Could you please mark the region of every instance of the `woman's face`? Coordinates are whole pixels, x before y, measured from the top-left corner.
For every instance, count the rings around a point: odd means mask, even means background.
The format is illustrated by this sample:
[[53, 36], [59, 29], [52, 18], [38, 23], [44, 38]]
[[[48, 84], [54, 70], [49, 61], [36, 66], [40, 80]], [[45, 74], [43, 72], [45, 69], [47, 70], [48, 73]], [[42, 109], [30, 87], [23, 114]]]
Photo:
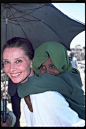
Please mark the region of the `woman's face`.
[[40, 73], [48, 73], [53, 75], [57, 75], [60, 74], [60, 73], [54, 65], [50, 57], [49, 56], [48, 60], [47, 60], [43, 63], [42, 64], [39, 69], [40, 69]]
[[32, 62], [25, 54], [23, 50], [20, 48], [16, 48], [16, 47], [14, 48], [6, 48], [3, 53], [3, 59], [4, 67], [5, 71], [7, 74], [11, 79], [14, 83], [18, 83], [22, 81], [23, 81], [22, 83], [28, 80], [26, 79], [25, 79], [29, 74], [30, 73], [30, 69]]

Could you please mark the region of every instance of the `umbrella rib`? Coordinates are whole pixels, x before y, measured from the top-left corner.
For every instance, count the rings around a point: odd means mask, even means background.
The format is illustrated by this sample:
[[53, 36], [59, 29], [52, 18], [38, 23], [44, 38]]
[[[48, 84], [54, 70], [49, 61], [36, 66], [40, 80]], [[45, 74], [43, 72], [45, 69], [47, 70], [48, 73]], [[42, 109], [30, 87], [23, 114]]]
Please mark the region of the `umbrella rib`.
[[1, 12], [1, 17], [2, 15], [4, 19], [5, 18], [3, 14]]
[[[46, 6], [48, 5], [44, 5], [42, 6], [41, 6], [37, 8], [24, 10], [24, 11], [31, 10], [33, 11], [30, 12], [25, 14], [33, 13], [32, 12], [41, 8], [45, 6]], [[12, 6], [12, 8], [13, 8], [18, 11], [24, 13], [26, 13], [22, 11], [17, 9], [16, 8]]]
[[[32, 20], [22, 17], [24, 16], [28, 14], [29, 13], [26, 14], [25, 12], [25, 14], [19, 17], [14, 17], [17, 18], [22, 18], [26, 19], [30, 21], [38, 21], [36, 20]], [[16, 12], [17, 14], [17, 11], [14, 13], [11, 12], [11, 10], [9, 11], [13, 14], [8, 17], [10, 21], [11, 20], [14, 19], [9, 17], [13, 16]], [[14, 9], [15, 9], [15, 8], [14, 7]]]
[[3, 19], [5, 19], [4, 15], [2, 13], [1, 16], [3, 16]]
[[[20, 26], [19, 24], [11, 22], [10, 20], [9, 23], [14, 24]], [[6, 21], [1, 21], [4, 22]]]
[[[16, 14], [19, 11], [15, 10], [15, 12], [13, 13], [10, 8], [10, 11], [13, 14], [9, 16], [9, 20], [13, 19], [13, 18], [10, 18], [11, 16], [14, 16], [14, 14]], [[13, 9], [16, 9], [12, 7]], [[19, 17], [16, 17], [16, 18], [19, 18]], [[15, 17], [14, 17], [15, 18]]]
[[[18, 20], [16, 20], [16, 17], [15, 19], [14, 14], [13, 16], [16, 21], [21, 28], [26, 38], [27, 38], [27, 37], [23, 29], [19, 23]], [[10, 10], [12, 14], [13, 14], [12, 11]]]
[[[3, 17], [4, 18], [6, 17], [2, 14], [5, 9], [7, 8], [3, 9], [3, 12], [2, 10], [1, 14]], [[3, 5], [2, 4], [2, 6], [3, 6]]]
[[[25, 18], [23, 19], [27, 19], [29, 21], [39, 21], [37, 20], [32, 20]], [[17, 21], [15, 19], [13, 20], [9, 19], [9, 20], [13, 21]], [[25, 21], [19, 21], [22, 22], [27, 22]], [[22, 16], [22, 18], [23, 18], [23, 17]]]
[[[3, 17], [4, 18], [6, 17], [2, 14], [3, 12], [3, 11], [7, 8], [2, 5], [4, 4], [0, 5], [4, 7], [4, 8], [1, 14]], [[11, 14], [10, 18], [12, 16]], [[15, 11], [15, 13], [16, 13], [16, 12]], [[8, 18], [9, 18], [9, 17], [8, 16]]]
[[[34, 11], [39, 9], [45, 6], [46, 6], [48, 5], [44, 5], [38, 8], [32, 9], [34, 10], [28, 13], [22, 11], [17, 9], [12, 6], [12, 8], [18, 11], [19, 12], [21, 12], [25, 15], [19, 16], [22, 17], [26, 15], [29, 15], [33, 17], [34, 16], [30, 14], [33, 12], [34, 12]], [[28, 10], [30, 10], [29, 8]], [[19, 18], [18, 16], [17, 18]]]
[[[9, 18], [14, 15], [14, 14], [17, 13], [17, 11], [8, 17]], [[11, 10], [10, 10], [11, 11]], [[12, 13], [12, 12], [11, 13]]]

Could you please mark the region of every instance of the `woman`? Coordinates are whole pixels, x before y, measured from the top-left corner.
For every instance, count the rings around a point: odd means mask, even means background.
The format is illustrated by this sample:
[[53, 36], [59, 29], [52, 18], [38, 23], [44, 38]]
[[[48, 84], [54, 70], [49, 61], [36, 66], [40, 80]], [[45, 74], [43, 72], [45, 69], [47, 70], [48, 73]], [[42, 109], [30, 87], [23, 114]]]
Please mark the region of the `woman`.
[[[85, 119], [85, 100], [84, 93], [82, 89], [82, 85], [79, 73], [80, 72], [75, 69], [73, 69], [68, 57], [67, 52], [63, 45], [60, 44], [55, 42], [49, 42], [45, 43], [35, 50], [34, 60], [33, 61], [33, 69], [36, 73], [39, 76], [33, 76], [28, 78], [28, 79], [25, 83], [19, 84], [18, 91], [19, 96], [23, 98], [24, 97], [26, 102], [28, 106], [28, 108], [24, 106], [26, 108], [27, 112], [26, 111], [26, 116], [29, 122], [28, 123], [28, 127], [29, 125], [34, 126], [74, 126], [74, 124], [75, 124], [83, 119]], [[27, 109], [29, 108], [30, 110]]]
[[20, 112], [20, 98], [17, 93], [17, 83], [21, 82], [22, 83], [27, 80], [28, 76], [33, 73], [32, 68], [31, 70], [32, 66], [32, 61], [34, 54], [34, 50], [30, 41], [27, 39], [22, 38], [18, 37], [15, 37], [11, 39], [7, 41], [8, 42], [4, 45], [3, 50], [3, 59], [4, 67], [5, 71], [9, 77], [8, 90], [9, 94], [11, 95], [11, 99], [13, 111], [17, 119], [16, 120], [15, 127], [19, 127], [20, 125], [19, 126]]

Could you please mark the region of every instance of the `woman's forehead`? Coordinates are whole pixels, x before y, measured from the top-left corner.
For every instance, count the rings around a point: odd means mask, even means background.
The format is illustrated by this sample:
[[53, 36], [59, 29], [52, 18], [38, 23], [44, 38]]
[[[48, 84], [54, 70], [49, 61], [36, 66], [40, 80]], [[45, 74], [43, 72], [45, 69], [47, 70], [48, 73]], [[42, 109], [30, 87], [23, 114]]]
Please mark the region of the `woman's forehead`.
[[3, 58], [11, 58], [9, 57], [15, 58], [13, 57], [17, 58], [21, 57], [25, 55], [24, 51], [20, 48], [6, 48], [3, 53]]

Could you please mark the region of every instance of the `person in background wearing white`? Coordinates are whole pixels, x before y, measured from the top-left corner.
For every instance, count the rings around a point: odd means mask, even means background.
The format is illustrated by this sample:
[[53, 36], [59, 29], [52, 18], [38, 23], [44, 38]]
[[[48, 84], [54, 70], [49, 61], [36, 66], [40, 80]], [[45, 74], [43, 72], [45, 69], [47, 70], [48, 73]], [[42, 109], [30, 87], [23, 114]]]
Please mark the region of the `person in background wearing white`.
[[78, 66], [77, 59], [78, 58], [74, 57], [74, 53], [72, 52], [71, 51], [70, 55], [72, 59], [71, 58], [71, 63], [73, 68], [78, 69]]

